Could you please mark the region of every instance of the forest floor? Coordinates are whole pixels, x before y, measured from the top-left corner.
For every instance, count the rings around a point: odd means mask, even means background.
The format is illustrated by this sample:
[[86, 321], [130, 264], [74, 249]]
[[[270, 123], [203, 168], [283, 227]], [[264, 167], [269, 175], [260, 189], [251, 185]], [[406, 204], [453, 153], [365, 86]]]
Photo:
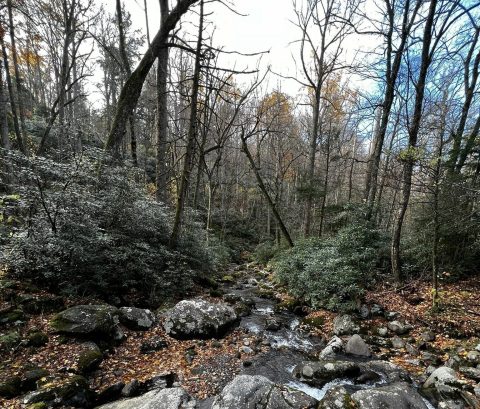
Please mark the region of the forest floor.
[[[120, 382], [127, 383], [135, 379], [141, 381], [147, 380], [160, 373], [173, 372], [184, 388], [195, 397], [202, 399], [217, 394], [222, 387], [247, 365], [252, 357], [249, 353], [240, 352], [243, 346], [255, 344], [255, 335], [247, 333], [241, 328], [232, 329], [223, 339], [200, 341], [180, 341], [167, 336], [160, 324], [147, 331], [132, 331], [125, 329], [126, 340], [109, 351], [100, 365], [88, 378], [92, 389], [98, 392], [113, 384]], [[412, 323], [414, 328], [410, 334], [411, 343], [419, 343], [422, 332], [430, 330], [438, 335], [433, 343], [438, 357], [445, 363], [452, 354], [463, 355], [480, 342], [480, 283], [477, 277], [441, 286], [441, 308], [435, 314], [431, 310], [430, 284], [413, 280], [397, 291], [382, 285], [367, 293], [366, 300], [369, 304], [375, 303], [383, 306], [386, 311], [398, 311], [402, 320]], [[20, 335], [18, 344], [9, 349], [0, 349], [0, 381], [22, 374], [28, 368], [37, 367], [47, 370], [52, 378], [77, 373], [77, 363], [82, 347], [82, 341], [55, 334], [48, 325], [53, 314], [27, 314], [22, 323], [0, 324], [0, 336], [16, 331]], [[378, 354], [408, 370], [413, 376], [425, 373], [425, 368], [418, 358], [416, 351], [385, 349], [381, 348]], [[312, 322], [311, 318], [320, 318], [321, 325], [307, 327], [309, 331], [328, 340], [332, 335], [333, 320], [336, 314], [325, 310], [310, 311], [304, 322]], [[15, 299], [24, 294], [33, 297], [50, 295], [20, 283], [16, 283], [7, 290], [0, 287], [0, 312], [11, 309], [12, 288], [15, 288]], [[225, 273], [239, 280], [255, 276], [261, 269], [256, 266], [243, 266]], [[49, 338], [44, 346], [26, 346], [24, 341], [33, 330], [45, 333]], [[141, 352], [143, 344], [161, 339], [167, 342], [167, 348], [147, 354]], [[362, 320], [362, 325], [371, 331], [387, 324], [384, 318]], [[23, 408], [20, 399], [0, 399], [0, 408]], [[92, 299], [69, 298], [65, 306], [100, 302]], [[203, 297], [220, 302], [220, 297], [214, 297], [207, 291]], [[289, 299], [287, 295], [280, 290], [275, 296], [279, 299]], [[256, 354], [269, 347], [259, 345]]]

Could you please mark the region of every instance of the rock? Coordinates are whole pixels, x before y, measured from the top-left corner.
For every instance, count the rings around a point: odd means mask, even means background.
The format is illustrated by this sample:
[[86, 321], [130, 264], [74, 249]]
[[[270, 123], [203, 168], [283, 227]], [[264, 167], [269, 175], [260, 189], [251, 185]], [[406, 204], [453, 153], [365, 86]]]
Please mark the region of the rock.
[[170, 372], [161, 373], [156, 375], [151, 378], [140, 384], [140, 390], [144, 392], [151, 391], [151, 390], [169, 388], [173, 386], [176, 377], [174, 373]]
[[132, 330], [147, 330], [151, 328], [155, 321], [155, 317], [151, 310], [132, 307], [121, 307], [119, 310], [119, 314], [120, 322], [128, 328]]
[[451, 355], [447, 361], [444, 366], [446, 366], [454, 369], [458, 369], [460, 366], [462, 362], [462, 359], [457, 355]]
[[274, 318], [270, 318], [266, 320], [266, 325], [265, 329], [268, 330], [272, 331], [276, 331], [280, 330], [282, 326], [281, 323]]
[[125, 386], [124, 382], [119, 382], [114, 384], [107, 387], [99, 392], [96, 401], [96, 405], [100, 405], [119, 399], [121, 396], [122, 391]]
[[213, 304], [201, 299], [195, 300], [185, 300], [180, 302], [167, 312], [164, 324], [164, 328], [167, 334], [175, 338], [183, 339], [202, 338], [210, 338], [222, 335], [238, 318], [233, 308], [225, 304]]
[[475, 396], [480, 398], [480, 383], [478, 384], [474, 387], [474, 392]]
[[325, 348], [320, 352], [319, 357], [321, 359], [329, 359], [333, 358], [344, 350], [344, 346], [343, 342], [339, 337], [335, 336], [329, 341], [329, 342]]
[[422, 387], [427, 388], [434, 386], [437, 386], [437, 384], [442, 384], [453, 385], [458, 386], [459, 382], [459, 379], [456, 372], [451, 368], [444, 366], [436, 369], [429, 377]]
[[397, 318], [401, 315], [400, 314], [399, 312], [391, 311], [389, 312], [387, 312], [384, 314], [386, 319], [389, 321], [393, 321], [398, 319]]
[[358, 409], [377, 409], [381, 408], [388, 409], [427, 409], [427, 407], [419, 393], [407, 383], [395, 383], [390, 385], [357, 391], [351, 395], [351, 399], [357, 404]]
[[420, 355], [420, 353], [414, 346], [409, 343], [406, 343], [405, 347], [408, 354], [413, 355], [411, 356], [416, 356]]
[[371, 356], [371, 352], [369, 347], [362, 338], [358, 334], [354, 334], [348, 341], [345, 348], [345, 353], [358, 356], [369, 357]]
[[476, 345], [475, 350], [480, 352], [480, 343]]
[[2, 381], [0, 381], [0, 397], [7, 398], [13, 398], [21, 394], [21, 378], [17, 376], [13, 376], [9, 378]]
[[47, 334], [44, 333], [40, 331], [34, 331], [30, 333], [29, 332], [27, 339], [28, 346], [39, 347], [43, 346], [47, 344], [49, 339]]
[[383, 316], [385, 312], [384, 311], [383, 307], [377, 304], [373, 304], [370, 309], [370, 313], [372, 317], [381, 316]]
[[268, 379], [259, 375], [253, 376], [245, 375], [241, 375], [234, 378], [230, 383], [226, 385], [222, 391], [214, 400], [211, 409], [254, 409], [258, 408], [269, 409], [312, 409], [317, 407], [318, 402], [313, 398], [301, 392], [292, 390], [284, 386], [276, 385]]
[[234, 305], [234, 310], [237, 316], [240, 317], [245, 317], [251, 314], [252, 308], [251, 306], [246, 304], [243, 302], [239, 302]]
[[434, 365], [436, 366], [441, 364], [442, 361], [441, 358], [434, 354], [427, 351], [423, 351], [421, 355], [421, 359], [425, 364]]
[[110, 403], [96, 407], [99, 409], [181, 409], [196, 408], [196, 401], [183, 389], [178, 387], [179, 388], [156, 389], [134, 398], [125, 399]]
[[424, 331], [426, 332], [422, 332], [422, 333], [420, 336], [421, 339], [426, 342], [431, 342], [435, 341], [436, 335], [436, 334], [431, 331]]
[[359, 331], [359, 327], [353, 320], [352, 316], [348, 315], [342, 315], [336, 317], [333, 322], [333, 330], [334, 334], [338, 336], [345, 335], [351, 335]]
[[359, 363], [360, 369], [362, 373], [373, 372], [380, 374], [390, 383], [402, 382], [406, 382], [410, 383], [411, 379], [409, 375], [405, 370], [398, 366], [392, 363], [387, 361], [377, 360], [369, 360], [371, 361], [363, 362]]
[[97, 336], [106, 337], [113, 340], [118, 337], [118, 309], [112, 306], [106, 305], [78, 305], [67, 309], [55, 315], [50, 322], [53, 329], [59, 333], [75, 336]]
[[466, 367], [460, 367], [459, 370], [460, 373], [466, 377], [472, 379], [476, 381], [480, 381], [480, 368]]
[[240, 347], [239, 351], [240, 353], [249, 354], [254, 354], [254, 350], [251, 348], [247, 346], [243, 346], [241, 347]]
[[293, 375], [304, 382], [319, 387], [335, 379], [343, 377], [348, 377], [352, 378], [358, 376], [360, 373], [360, 368], [357, 363], [349, 361], [329, 361], [321, 360], [319, 361], [308, 361], [296, 366], [293, 371]]
[[480, 362], [480, 352], [476, 350], [472, 351], [470, 351], [466, 356], [467, 361], [471, 362], [473, 364], [479, 364]]
[[378, 328], [377, 332], [379, 336], [384, 337], [386, 337], [388, 334], [388, 329], [384, 327], [380, 327], [382, 328]]
[[18, 322], [23, 322], [27, 320], [27, 318], [24, 312], [20, 309], [6, 309], [8, 310], [0, 311], [0, 324], [8, 324]]
[[15, 348], [20, 344], [21, 340], [19, 333], [15, 331], [12, 331], [4, 335], [0, 335], [0, 346], [2, 349], [7, 350]]
[[240, 301], [241, 300], [241, 296], [237, 294], [232, 293], [228, 293], [223, 296], [223, 298], [225, 302], [233, 304]]
[[367, 305], [363, 304], [360, 308], [359, 311], [359, 315], [361, 319], [367, 319], [370, 315], [370, 310]]
[[43, 378], [49, 375], [49, 371], [39, 368], [34, 368], [36, 369], [31, 369], [24, 372], [21, 378], [21, 389], [24, 391], [31, 391], [37, 389], [37, 382]]
[[396, 349], [401, 349], [405, 347], [405, 343], [403, 339], [397, 336], [395, 336], [391, 339], [392, 347]]
[[140, 392], [140, 383], [138, 380], [134, 379], [128, 383], [124, 386], [121, 392], [121, 396], [122, 396], [127, 398], [136, 396], [141, 393]]
[[325, 395], [318, 405], [318, 409], [349, 409], [353, 407], [354, 403], [351, 401], [351, 397], [347, 390], [342, 386], [335, 386], [327, 391]]
[[409, 332], [412, 328], [412, 326], [410, 325], [403, 324], [399, 321], [395, 321], [388, 322], [387, 326], [391, 331], [398, 335], [403, 335]]
[[367, 341], [370, 345], [374, 345], [380, 347], [386, 348], [390, 348], [392, 345], [391, 341], [390, 339], [379, 336], [369, 336], [368, 338], [367, 336]]
[[140, 346], [140, 352], [144, 354], [147, 354], [155, 352], [169, 347], [167, 341], [162, 338], [155, 338], [143, 342]]
[[24, 396], [22, 402], [27, 405], [42, 402], [50, 402], [55, 401], [56, 404], [67, 406], [71, 406], [79, 408], [91, 407], [93, 402], [95, 399], [95, 393], [90, 390], [88, 382], [83, 376], [74, 376], [54, 382], [51, 382], [43, 386], [39, 389]]
[[99, 347], [93, 342], [89, 342], [82, 345], [83, 349], [77, 361], [77, 369], [80, 374], [86, 374], [98, 368], [103, 359], [103, 355]]

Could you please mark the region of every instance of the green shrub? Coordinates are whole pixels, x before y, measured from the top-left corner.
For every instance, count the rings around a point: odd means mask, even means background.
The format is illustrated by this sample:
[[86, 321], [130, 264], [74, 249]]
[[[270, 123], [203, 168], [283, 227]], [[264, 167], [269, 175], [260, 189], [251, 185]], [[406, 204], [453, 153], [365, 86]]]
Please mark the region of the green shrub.
[[315, 308], [321, 307], [344, 311], [354, 309], [365, 289], [375, 278], [375, 268], [379, 266], [387, 251], [387, 240], [365, 222], [358, 219], [340, 230], [335, 237], [324, 239], [313, 238], [297, 242], [295, 247], [276, 256], [273, 262], [274, 269], [279, 280], [288, 287], [294, 297], [303, 299]]
[[276, 255], [279, 250], [277, 244], [273, 241], [266, 241], [257, 245], [254, 251], [253, 256], [254, 261], [261, 264], [266, 264]]
[[9, 152], [4, 154], [16, 176], [10, 187], [20, 199], [15, 202], [17, 206], [14, 212], [9, 209], [22, 223], [9, 231], [9, 237], [1, 248], [2, 261], [10, 275], [16, 278], [29, 279], [60, 292], [93, 295], [123, 297], [140, 292], [144, 297], [138, 297], [153, 306], [173, 294], [178, 295], [192, 287], [193, 270], [208, 271], [214, 267], [206, 243], [204, 232], [188, 214], [176, 252], [167, 247], [172, 217], [164, 206], [150, 198], [138, 182], [139, 176], [134, 168], [118, 167], [108, 163], [101, 152], [87, 151], [82, 156], [60, 162], [40, 157], [29, 159]]

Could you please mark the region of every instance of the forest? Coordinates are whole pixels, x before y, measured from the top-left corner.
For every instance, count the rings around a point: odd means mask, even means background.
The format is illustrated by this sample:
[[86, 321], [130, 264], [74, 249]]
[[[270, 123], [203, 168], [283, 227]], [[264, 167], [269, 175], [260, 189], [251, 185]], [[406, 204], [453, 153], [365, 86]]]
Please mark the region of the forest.
[[471, 0], [0, 0], [0, 408], [205, 409], [449, 409], [480, 408], [480, 2]]

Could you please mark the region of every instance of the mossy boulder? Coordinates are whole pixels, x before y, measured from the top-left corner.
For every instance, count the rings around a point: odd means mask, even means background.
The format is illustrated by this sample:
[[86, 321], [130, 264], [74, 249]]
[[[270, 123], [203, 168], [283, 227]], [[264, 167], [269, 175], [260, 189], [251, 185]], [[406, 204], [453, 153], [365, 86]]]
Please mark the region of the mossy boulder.
[[0, 324], [8, 324], [13, 323], [19, 321], [24, 321], [26, 320], [26, 316], [24, 312], [20, 309], [16, 308], [17, 309], [12, 309], [0, 312]]
[[8, 333], [3, 335], [0, 335], [0, 347], [3, 349], [11, 349], [19, 345], [21, 341], [21, 337], [18, 332], [14, 331], [12, 331]]
[[84, 348], [79, 357], [77, 363], [77, 368], [80, 374], [86, 374], [98, 368], [103, 359], [103, 355], [99, 347], [95, 343], [91, 342], [92, 343], [84, 343]]
[[47, 377], [49, 374], [48, 370], [40, 368], [32, 368], [25, 371], [21, 377], [21, 389], [24, 391], [29, 391], [37, 389], [37, 382], [43, 378]]
[[29, 333], [27, 338], [29, 347], [30, 346], [36, 347], [40, 347], [43, 346], [47, 344], [49, 340], [48, 335], [40, 331], [36, 330]]
[[0, 382], [0, 397], [7, 398], [12, 398], [17, 396], [21, 394], [21, 378], [17, 376], [13, 376]]
[[118, 331], [119, 313], [117, 308], [109, 305], [77, 305], [61, 312], [55, 315], [50, 322], [51, 326], [56, 332], [73, 336], [96, 337], [104, 337], [114, 339]]
[[119, 314], [120, 322], [128, 328], [134, 330], [147, 330], [151, 328], [155, 322], [155, 315], [148, 309], [144, 309], [132, 307], [123, 307], [119, 309]]

